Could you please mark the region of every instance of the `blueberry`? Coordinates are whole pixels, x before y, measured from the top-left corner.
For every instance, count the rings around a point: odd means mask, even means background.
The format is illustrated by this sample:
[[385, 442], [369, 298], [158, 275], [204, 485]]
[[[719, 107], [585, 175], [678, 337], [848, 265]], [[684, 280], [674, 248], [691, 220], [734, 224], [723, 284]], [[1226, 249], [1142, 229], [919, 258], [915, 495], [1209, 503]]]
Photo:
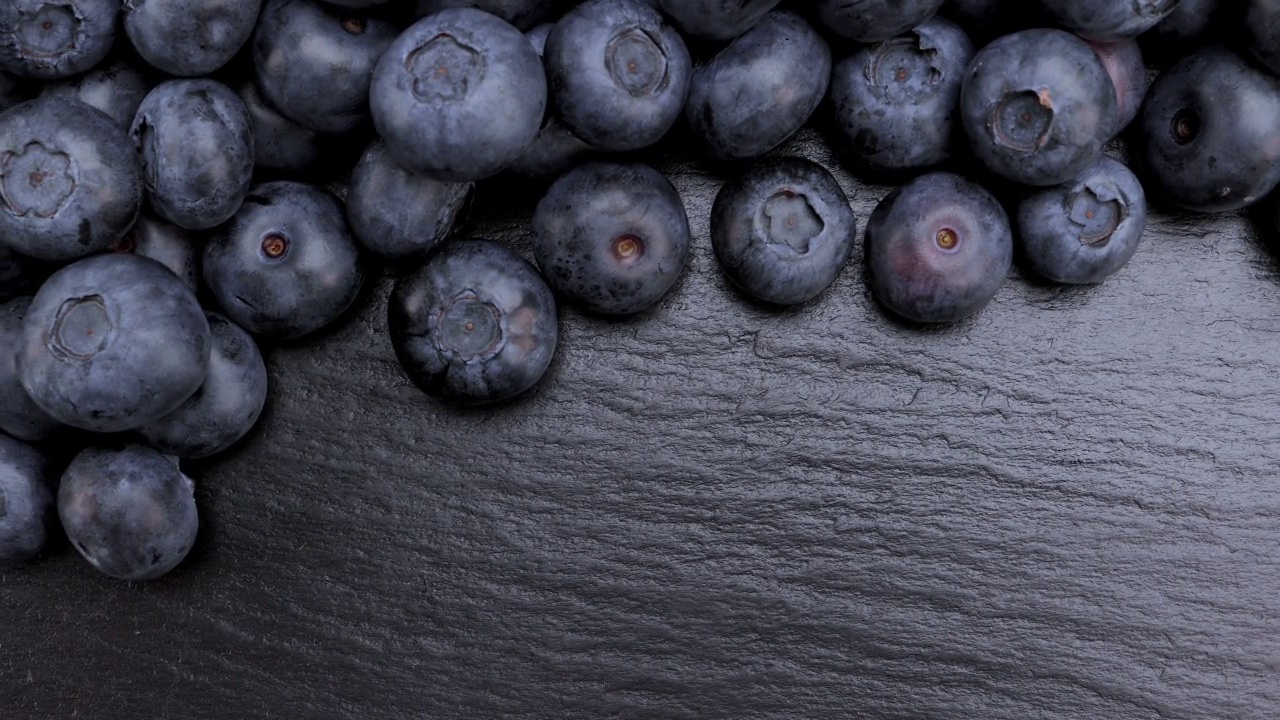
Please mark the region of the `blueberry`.
[[250, 335], [220, 314], [207, 313], [212, 336], [212, 349], [207, 376], [199, 390], [174, 412], [140, 429], [140, 433], [147, 443], [164, 454], [184, 458], [205, 458], [225, 451], [247, 435], [258, 421], [265, 404], [268, 386], [267, 370], [259, 349]]
[[1113, 135], [1117, 135], [1129, 126], [1137, 116], [1148, 89], [1148, 76], [1142, 52], [1136, 40], [1128, 39], [1112, 42], [1091, 42], [1090, 44], [1098, 55], [1113, 84], [1117, 99], [1117, 120]]
[[17, 358], [17, 370], [24, 389], [45, 412], [61, 422], [85, 430], [104, 433], [132, 430], [170, 413], [192, 395], [204, 380], [210, 353], [210, 331], [197, 299], [172, 272], [156, 261], [127, 254], [105, 254], [81, 260], [54, 273], [37, 292], [27, 312]]
[[364, 281], [357, 245], [348, 228], [338, 199], [320, 188], [298, 182], [280, 181], [255, 186], [240, 212], [210, 239], [204, 251], [203, 266], [205, 282], [229, 318], [254, 334], [282, 340], [296, 338], [318, 330], [339, 318], [355, 301]]
[[487, 240], [466, 240], [450, 243], [417, 270], [398, 281], [389, 301], [389, 329], [395, 352], [406, 373], [427, 395], [457, 404], [485, 404], [511, 399], [530, 389], [546, 373], [557, 346], [557, 311], [553, 294], [535, 268], [512, 250]]
[[194, 293], [198, 293], [200, 288], [200, 256], [203, 242], [194, 233], [161, 220], [148, 213], [143, 213], [130, 231], [114, 245], [115, 252], [131, 253], [157, 261], [169, 269]]
[[1150, 87], [1141, 117], [1141, 163], [1151, 187], [1182, 208], [1202, 212], [1233, 211], [1256, 203], [1280, 182], [1280, 80], [1260, 70], [1225, 48], [1211, 47], [1187, 57], [1160, 75]]
[[651, 308], [672, 289], [688, 259], [691, 241], [688, 218], [679, 193], [664, 175], [647, 166], [597, 162], [580, 165], [557, 180], [538, 204], [533, 217], [534, 254], [550, 285], [560, 294], [592, 312], [608, 315], [630, 315]]
[[877, 207], [867, 223], [866, 246], [870, 285], [875, 295], [888, 310], [908, 320], [926, 323], [954, 322], [972, 316], [988, 305], [1005, 282], [1012, 262], [1013, 240], [1008, 218], [998, 201], [985, 189], [961, 177], [946, 172], [924, 175], [888, 195]]
[[1022, 0], [946, 0], [939, 13], [956, 23], [966, 31], [972, 39], [990, 40], [1017, 29], [1029, 27], [1034, 24], [1028, 19], [1028, 8], [1033, 4]]
[[123, 7], [123, 29], [138, 53], [146, 62], [170, 75], [188, 77], [207, 75], [221, 68], [232, 60], [252, 34], [261, 10], [262, 0], [128, 0]]
[[23, 320], [31, 301], [31, 297], [20, 297], [0, 305], [0, 430], [20, 440], [31, 442], [46, 440], [63, 426], [43, 411], [30, 397], [22, 386], [16, 370], [16, 355], [21, 341]]
[[475, 8], [494, 15], [522, 30], [530, 28], [546, 19], [549, 15], [554, 4], [554, 0], [417, 0], [416, 11], [417, 17], [421, 18], [449, 8]]
[[518, 159], [536, 138], [546, 109], [546, 79], [537, 55], [522, 33], [501, 19], [479, 10], [461, 8], [441, 11], [414, 24], [395, 40], [376, 67], [370, 97], [375, 125], [397, 163], [409, 170], [449, 182], [471, 182], [497, 174]]
[[66, 78], [88, 71], [108, 55], [114, 43], [117, 18], [121, 7], [121, 0], [5, 0], [0, 6], [0, 69], [17, 75], [45, 80]]
[[1274, 73], [1280, 73], [1280, 0], [1246, 0], [1246, 10], [1245, 23], [1253, 55]]
[[845, 193], [827, 170], [810, 161], [794, 157], [764, 161], [723, 187], [717, 196], [711, 214], [711, 240], [716, 256], [728, 278], [748, 295], [769, 303], [788, 305], [810, 301], [833, 283], [848, 262], [857, 234], [857, 222]]
[[1095, 161], [1117, 125], [1116, 91], [1100, 58], [1086, 42], [1063, 31], [1048, 29], [1032, 29], [1004, 36], [977, 52], [961, 89], [962, 120], [975, 153], [992, 171], [1008, 179], [1031, 186], [1049, 186], [1069, 181]]
[[382, 142], [378, 141], [370, 145], [352, 173], [346, 205], [348, 219], [353, 232], [364, 247], [380, 257], [393, 260], [402, 260], [427, 253], [447, 238], [473, 189], [472, 183], [448, 183], [411, 173], [395, 164]]
[[254, 82], [246, 81], [239, 86], [238, 95], [245, 104], [251, 119], [255, 144], [254, 158], [256, 167], [260, 169], [299, 172], [318, 166], [323, 158], [322, 136], [281, 115], [263, 99]]
[[943, 4], [943, 0], [817, 0], [818, 13], [821, 20], [831, 31], [842, 37], [862, 43], [872, 43], [884, 41], [902, 34], [922, 23], [935, 15]]
[[83, 102], [104, 112], [125, 130], [129, 128], [143, 100], [155, 84], [147, 73], [123, 59], [101, 65], [84, 75], [44, 85], [41, 94], [45, 96], [55, 96]]
[[1104, 155], [1073, 182], [1041, 190], [1026, 197], [1019, 206], [1017, 221], [1018, 233], [1028, 262], [1040, 275], [1055, 282], [1073, 284], [1097, 283], [1116, 272], [1130, 261], [1137, 249], [1146, 225], [1146, 200], [1142, 186], [1127, 166]]
[[361, 12], [336, 8], [314, 0], [268, 0], [254, 35], [252, 48], [256, 82], [263, 96], [282, 116], [319, 133], [338, 135], [350, 133], [362, 127], [368, 120], [371, 76], [378, 61], [396, 37], [396, 28], [390, 23]]
[[[1209, 41], [1227, 14], [1225, 10], [1236, 3], [1221, 3], [1217, 0], [1182, 0], [1175, 9], [1149, 32], [1141, 37], [1152, 47], [1180, 56], [1187, 54], [1187, 50], [1201, 47]], [[1280, 26], [1271, 24], [1276, 51], [1272, 69], [1280, 70]], [[1247, 28], [1255, 33], [1256, 38], [1267, 32], [1267, 25], [1257, 19], [1247, 24]], [[1271, 5], [1274, 12], [1280, 12], [1280, 5], [1274, 3], [1252, 3], [1256, 5]]]
[[552, 30], [546, 42], [545, 61], [554, 108], [562, 121], [587, 143], [602, 150], [620, 152], [637, 150], [658, 142], [678, 120], [688, 96], [692, 71], [690, 55], [681, 37], [655, 9], [638, 0], [588, 0], [565, 15]]
[[49, 460], [33, 447], [0, 433], [0, 563], [23, 562], [36, 556], [44, 547], [51, 533], [55, 510]]
[[[537, 136], [531, 145], [509, 168], [512, 172], [528, 177], [541, 179], [556, 177], [594, 154], [595, 149], [576, 135], [553, 113], [547, 113]], [[548, 23], [536, 27], [526, 33], [526, 37], [539, 56], [543, 55], [547, 38], [554, 25]]]
[[695, 69], [685, 110], [690, 126], [713, 157], [719, 159], [741, 159], [758, 157], [784, 142], [805, 124], [826, 95], [832, 64], [831, 52], [826, 43], [800, 16], [790, 12], [771, 12], [711, 60]]
[[251, 119], [244, 103], [226, 86], [211, 80], [168, 80], [155, 87], [143, 101], [133, 122], [130, 133], [142, 158], [148, 202], [157, 215], [180, 227], [193, 230], [209, 229], [225, 223], [238, 209], [252, 181], [255, 144]]
[[1175, 9], [1181, 0], [1039, 0], [1051, 18], [1064, 28], [1086, 39], [1104, 42], [1136, 37], [1156, 25]]
[[832, 72], [830, 99], [834, 117], [835, 143], [856, 164], [876, 170], [893, 172], [927, 168], [949, 159], [959, 121], [956, 117], [962, 83], [975, 51], [965, 32], [949, 21], [935, 16], [902, 36], [863, 48], [837, 63]]
[[151, 580], [167, 574], [185, 559], [196, 539], [199, 523], [192, 480], [184, 475], [174, 462], [152, 449], [141, 445], [130, 445], [120, 449], [88, 448], [77, 455], [62, 476], [57, 498], [57, 511], [68, 537], [79, 553], [98, 570], [114, 578], [133, 581]]
[[142, 170], [125, 133], [105, 114], [80, 102], [48, 96], [27, 102], [0, 114], [0, 240], [19, 253], [44, 260], [67, 261], [106, 249], [129, 229], [140, 211], [143, 194]]
[[658, 0], [658, 6], [671, 17], [686, 34], [703, 39], [720, 41], [733, 39], [746, 33], [779, 4], [780, 0]]

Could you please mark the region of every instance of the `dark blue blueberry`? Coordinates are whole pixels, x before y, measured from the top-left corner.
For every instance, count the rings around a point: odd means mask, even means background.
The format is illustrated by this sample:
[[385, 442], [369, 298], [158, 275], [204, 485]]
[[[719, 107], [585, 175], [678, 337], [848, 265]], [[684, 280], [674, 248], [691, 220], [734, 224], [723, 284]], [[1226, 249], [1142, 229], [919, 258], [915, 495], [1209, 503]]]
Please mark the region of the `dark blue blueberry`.
[[[553, 113], [547, 113], [540, 130], [533, 143], [509, 168], [513, 172], [528, 177], [541, 179], [557, 177], [575, 165], [595, 154], [595, 149], [576, 135]], [[547, 38], [554, 25], [549, 23], [538, 26], [526, 33], [526, 37], [539, 56], [543, 55]]]
[[138, 53], [146, 62], [170, 75], [188, 77], [207, 75], [221, 68], [233, 59], [252, 34], [261, 10], [262, 0], [126, 0], [123, 6], [123, 29]]
[[552, 30], [546, 44], [545, 59], [554, 109], [562, 121], [585, 142], [602, 150], [620, 152], [642, 149], [659, 141], [677, 121], [688, 97], [692, 71], [690, 55], [678, 32], [666, 22], [658, 11], [638, 0], [588, 0], [565, 15]]
[[780, 0], [658, 0], [658, 6], [671, 17], [686, 34], [703, 39], [721, 41], [733, 39], [746, 33], [779, 4]]
[[1211, 47], [1183, 59], [1160, 75], [1149, 90], [1141, 115], [1141, 164], [1150, 189], [1183, 208], [1201, 212], [1226, 212], [1252, 205], [1274, 189], [1280, 181], [1280, 82], [1223, 47]]
[[407, 169], [449, 182], [471, 182], [498, 174], [520, 157], [536, 138], [546, 109], [546, 78], [536, 53], [520, 31], [499, 18], [473, 8], [443, 10], [414, 24], [395, 41], [376, 67], [370, 97], [374, 123], [396, 162]]
[[685, 110], [690, 125], [712, 157], [719, 159], [743, 159], [761, 156], [789, 138], [805, 124], [826, 95], [832, 64], [831, 52], [824, 40], [802, 17], [790, 12], [775, 12], [769, 14], [712, 59], [695, 69]]
[[104, 112], [126, 131], [130, 127], [138, 109], [146, 96], [155, 85], [149, 74], [123, 59], [98, 66], [88, 73], [72, 78], [44, 85], [41, 94], [45, 96], [55, 96], [83, 102]]
[[50, 535], [55, 517], [55, 507], [52, 489], [57, 478], [52, 478], [48, 459], [33, 447], [0, 433], [0, 563], [24, 562], [36, 556], [44, 547]]
[[0, 430], [20, 440], [31, 442], [46, 440], [63, 426], [41, 409], [30, 397], [22, 385], [17, 373], [16, 364], [17, 351], [21, 344], [23, 320], [31, 301], [31, 297], [20, 297], [0, 305]]
[[[1182, 0], [1168, 16], [1142, 37], [1148, 48], [1153, 48], [1167, 55], [1183, 56], [1190, 51], [1204, 46], [1223, 25], [1223, 20], [1229, 17], [1227, 10], [1234, 9], [1237, 3], [1215, 0]], [[1271, 43], [1276, 51], [1269, 63], [1274, 70], [1280, 71], [1280, 24], [1274, 21], [1268, 25], [1263, 17], [1256, 16], [1246, 27], [1255, 33], [1254, 38], [1260, 38], [1269, 33], [1272, 37]], [[1259, 7], [1270, 6], [1271, 13], [1280, 13], [1280, 4], [1265, 1], [1251, 3]]]
[[880, 42], [900, 35], [934, 16], [942, 6], [944, 0], [817, 0], [817, 8], [820, 19], [831, 31], [842, 37], [864, 43]]
[[365, 280], [356, 243], [347, 226], [340, 201], [321, 188], [301, 183], [281, 181], [256, 186], [241, 209], [228, 224], [211, 237], [204, 251], [203, 273], [207, 285], [229, 318], [254, 334], [275, 339], [292, 339], [318, 330], [340, 317], [355, 300]]
[[764, 161], [723, 187], [716, 198], [710, 218], [712, 247], [727, 277], [748, 295], [769, 303], [788, 305], [810, 301], [833, 283], [848, 262], [857, 234], [857, 221], [845, 193], [827, 170], [810, 161], [794, 157]]
[[141, 155], [149, 204], [156, 214], [174, 224], [192, 230], [210, 229], [227, 221], [238, 210], [252, 180], [255, 145], [251, 118], [245, 105], [233, 91], [215, 80], [168, 80], [155, 87], [143, 101], [133, 122], [130, 132]]
[[198, 391], [174, 412], [140, 429], [140, 434], [153, 447], [166, 455], [195, 459], [208, 457], [225, 451], [247, 435], [257, 423], [265, 404], [268, 386], [267, 370], [261, 354], [252, 337], [225, 317], [209, 312], [207, 316], [212, 335], [212, 349], [207, 376]]
[[65, 78], [87, 71], [103, 60], [109, 53], [114, 43], [117, 18], [121, 8], [121, 0], [5, 0], [0, 5], [0, 69], [17, 75], [45, 80]]
[[180, 471], [176, 463], [153, 449], [140, 445], [130, 445], [120, 449], [89, 448], [78, 454], [62, 476], [57, 497], [57, 510], [67, 536], [78, 552], [98, 570], [114, 578], [133, 581], [152, 580], [167, 574], [185, 559], [196, 539], [199, 523], [194, 496], [194, 483]]
[[1034, 29], [1003, 36], [978, 52], [965, 79], [961, 94], [962, 119], [974, 152], [992, 171], [1013, 181], [1032, 186], [1052, 186], [1072, 179], [1095, 161], [1117, 125], [1116, 91], [1100, 58], [1086, 42], [1061, 30]]
[[1025, 198], [1020, 205], [1017, 218], [1018, 234], [1028, 262], [1043, 277], [1059, 283], [1083, 284], [1100, 282], [1127, 264], [1136, 251], [1145, 229], [1147, 215], [1145, 194], [1140, 183], [1127, 166], [1104, 155], [1077, 179], [1067, 184], [1039, 191]]
[[528, 29], [547, 19], [555, 4], [554, 0], [417, 0], [416, 11], [417, 17], [421, 18], [451, 8], [475, 8], [494, 15], [522, 30]]
[[410, 379], [431, 397], [459, 404], [485, 404], [511, 399], [530, 389], [543, 377], [554, 355], [558, 336], [556, 303], [550, 289], [535, 268], [511, 249], [486, 240], [467, 240], [450, 243], [417, 270], [399, 281], [389, 301], [389, 329], [396, 355]]
[[17, 360], [18, 373], [24, 389], [42, 409], [57, 420], [77, 428], [103, 433], [128, 431], [154, 421], [176, 409], [200, 387], [207, 370], [211, 343], [208, 324], [195, 296], [173, 273], [156, 261], [127, 254], [104, 254], [81, 260], [54, 273], [37, 292], [26, 314]]
[[881, 171], [904, 171], [931, 167], [949, 159], [959, 124], [957, 115], [961, 86], [975, 50], [965, 33], [948, 20], [935, 16], [904, 35], [863, 48], [836, 64], [832, 74], [830, 97], [837, 145], [857, 164]]
[[238, 94], [248, 110], [251, 118], [255, 143], [255, 165], [262, 169], [299, 172], [315, 167], [321, 162], [323, 155], [322, 136], [281, 115], [263, 99], [254, 82], [246, 81], [239, 86]]
[[1148, 88], [1148, 76], [1142, 52], [1136, 40], [1128, 39], [1112, 42], [1089, 42], [1098, 55], [1114, 86], [1117, 99], [1117, 120], [1113, 135], [1118, 135], [1132, 123], [1139, 113]]
[[678, 279], [688, 259], [691, 244], [689, 222], [679, 193], [664, 175], [647, 166], [597, 162], [580, 165], [557, 180], [540, 201], [532, 218], [534, 255], [552, 288], [568, 299], [590, 311], [607, 315], [625, 315], [637, 313], [652, 307], [668, 293]]
[[1274, 73], [1280, 73], [1280, 0], [1246, 0], [1245, 26], [1249, 32], [1250, 45], [1253, 55]]
[[1135, 37], [1155, 26], [1175, 9], [1181, 0], [1039, 0], [1041, 4], [1055, 22], [1067, 30], [1089, 40], [1100, 41], [1112, 41]]
[[890, 194], [878, 206], [867, 223], [866, 246], [870, 285], [877, 298], [889, 311], [908, 320], [927, 323], [953, 322], [972, 316], [990, 303], [1005, 282], [1012, 262], [1013, 242], [1008, 217], [998, 201], [985, 189], [961, 177], [946, 173], [926, 174]]
[[52, 261], [66, 261], [105, 250], [128, 230], [138, 215], [142, 203], [143, 179], [141, 167], [124, 131], [105, 114], [80, 102], [49, 97], [29, 101], [0, 114], [0, 241], [21, 254]]
[[169, 269], [194, 293], [198, 293], [200, 285], [200, 256], [204, 240], [193, 232], [183, 229], [159, 219], [148, 213], [143, 213], [130, 231], [114, 245], [115, 252], [131, 253], [157, 261]]
[[378, 61], [396, 37], [397, 31], [394, 25], [360, 11], [338, 8], [313, 0], [268, 0], [253, 38], [253, 55], [256, 83], [263, 97], [283, 116], [319, 133], [339, 135], [356, 131], [368, 121], [371, 76]]
[[473, 188], [472, 183], [448, 183], [411, 173], [395, 163], [380, 140], [368, 148], [352, 173], [346, 202], [347, 218], [356, 237], [366, 249], [383, 258], [394, 260], [405, 260], [432, 250], [448, 237]]

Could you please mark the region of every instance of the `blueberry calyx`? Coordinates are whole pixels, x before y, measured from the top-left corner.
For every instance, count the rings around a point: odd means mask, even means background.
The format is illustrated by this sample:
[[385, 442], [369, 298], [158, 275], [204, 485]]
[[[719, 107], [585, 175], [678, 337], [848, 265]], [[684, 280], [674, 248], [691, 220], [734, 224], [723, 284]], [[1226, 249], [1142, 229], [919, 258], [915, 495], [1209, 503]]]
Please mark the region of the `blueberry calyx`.
[[434, 100], [459, 101], [466, 97], [471, 86], [483, 80], [485, 69], [484, 55], [455, 36], [447, 33], [440, 33], [407, 55], [404, 62], [406, 68], [414, 78], [413, 93], [418, 99], [427, 102]]
[[99, 294], [67, 299], [59, 308], [55, 321], [53, 331], [48, 343], [50, 350], [63, 357], [85, 361], [105, 349], [112, 324], [103, 299]]
[[1047, 143], [1052, 131], [1055, 114], [1049, 90], [1043, 89], [1038, 92], [1028, 90], [1009, 94], [993, 108], [991, 125], [996, 143], [1012, 150], [1023, 152], [1035, 152]]
[[287, 238], [279, 233], [270, 233], [263, 237], [261, 247], [264, 255], [268, 258], [273, 260], [277, 260], [283, 257], [288, 251], [291, 244]]
[[821, 236], [825, 228], [825, 223], [822, 218], [814, 209], [808, 197], [788, 189], [782, 189], [761, 204], [757, 221], [761, 230], [761, 235], [771, 245], [788, 249], [801, 256], [810, 254], [814, 240]]
[[1118, 187], [1108, 182], [1086, 183], [1082, 190], [1068, 195], [1066, 199], [1068, 216], [1080, 229], [1079, 241], [1082, 245], [1100, 248], [1107, 245], [1118, 228], [1128, 217], [1129, 209]]
[[1200, 136], [1201, 123], [1199, 115], [1196, 111], [1190, 108], [1183, 108], [1175, 113], [1172, 119], [1170, 132], [1175, 142], [1180, 145], [1187, 145], [1195, 141]]
[[607, 69], [616, 83], [637, 98], [652, 95], [667, 84], [669, 72], [668, 62], [660, 42], [642, 28], [631, 27], [615, 35], [608, 45], [605, 56]]
[[465, 362], [484, 361], [495, 356], [506, 343], [506, 331], [503, 321], [503, 314], [492, 303], [481, 300], [475, 291], [467, 290], [455, 297], [439, 314], [437, 320], [439, 331], [436, 335], [436, 341], [440, 351], [454, 355]]

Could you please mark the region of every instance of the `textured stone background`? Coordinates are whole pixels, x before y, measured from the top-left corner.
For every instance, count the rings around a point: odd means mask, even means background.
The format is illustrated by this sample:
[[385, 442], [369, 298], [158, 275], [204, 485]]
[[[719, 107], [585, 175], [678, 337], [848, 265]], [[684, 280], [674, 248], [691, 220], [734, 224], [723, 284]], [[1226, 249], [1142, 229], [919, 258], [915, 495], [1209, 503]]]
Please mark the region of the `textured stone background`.
[[[958, 327], [925, 331], [888, 321], [868, 297], [859, 261], [814, 305], [781, 313], [754, 307], [726, 287], [709, 248], [707, 216], [720, 180], [700, 169], [664, 164], [687, 201], [697, 245], [684, 279], [660, 309], [632, 322], [607, 322], [564, 311], [561, 352], [545, 382], [526, 400], [498, 410], [457, 412], [432, 404], [402, 377], [383, 329], [388, 280], [320, 344], [270, 350], [274, 395], [260, 430], [236, 453], [189, 471], [198, 479], [204, 538], [188, 563], [163, 581], [134, 587], [101, 577], [67, 548], [28, 568], [0, 572], [0, 718], [855, 718], [977, 720], [1052, 718], [1268, 720], [1280, 714], [1280, 340], [1280, 269], [1245, 217], [1156, 217], [1133, 264], [1097, 289], [1059, 289], [1015, 275], [988, 311]], [[478, 208], [472, 231], [525, 245], [527, 201]], [[886, 190], [840, 175], [862, 223]], [[789, 149], [835, 164], [808, 135]]]

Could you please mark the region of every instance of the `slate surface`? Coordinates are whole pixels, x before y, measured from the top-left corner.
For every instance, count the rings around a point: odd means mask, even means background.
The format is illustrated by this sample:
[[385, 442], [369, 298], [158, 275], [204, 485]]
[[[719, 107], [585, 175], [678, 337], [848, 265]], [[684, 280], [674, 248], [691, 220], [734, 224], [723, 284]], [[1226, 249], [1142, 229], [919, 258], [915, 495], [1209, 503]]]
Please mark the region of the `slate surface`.
[[[561, 352], [548, 378], [527, 400], [500, 410], [456, 413], [430, 403], [402, 377], [383, 330], [388, 280], [322, 344], [271, 350], [273, 398], [259, 433], [229, 457], [197, 468], [203, 539], [187, 565], [160, 582], [135, 587], [103, 578], [66, 548], [30, 567], [0, 571], [0, 718], [854, 718], [982, 720], [1053, 718], [1266, 720], [1280, 715], [1280, 339], [1280, 272], [1245, 217], [1156, 217], [1133, 264], [1098, 289], [1056, 289], [1015, 276], [993, 305], [972, 322], [927, 332], [889, 322], [869, 299], [858, 263], [815, 305], [778, 314], [753, 306], [728, 289], [709, 249], [707, 215], [720, 180], [700, 169], [668, 165], [692, 216], [697, 248], [682, 282], [661, 308], [639, 320], [612, 324], [565, 311]], [[474, 230], [525, 246], [519, 204], [500, 217], [481, 218]], [[862, 223], [886, 190], [840, 175]], [[835, 164], [808, 138], [789, 149]]]

